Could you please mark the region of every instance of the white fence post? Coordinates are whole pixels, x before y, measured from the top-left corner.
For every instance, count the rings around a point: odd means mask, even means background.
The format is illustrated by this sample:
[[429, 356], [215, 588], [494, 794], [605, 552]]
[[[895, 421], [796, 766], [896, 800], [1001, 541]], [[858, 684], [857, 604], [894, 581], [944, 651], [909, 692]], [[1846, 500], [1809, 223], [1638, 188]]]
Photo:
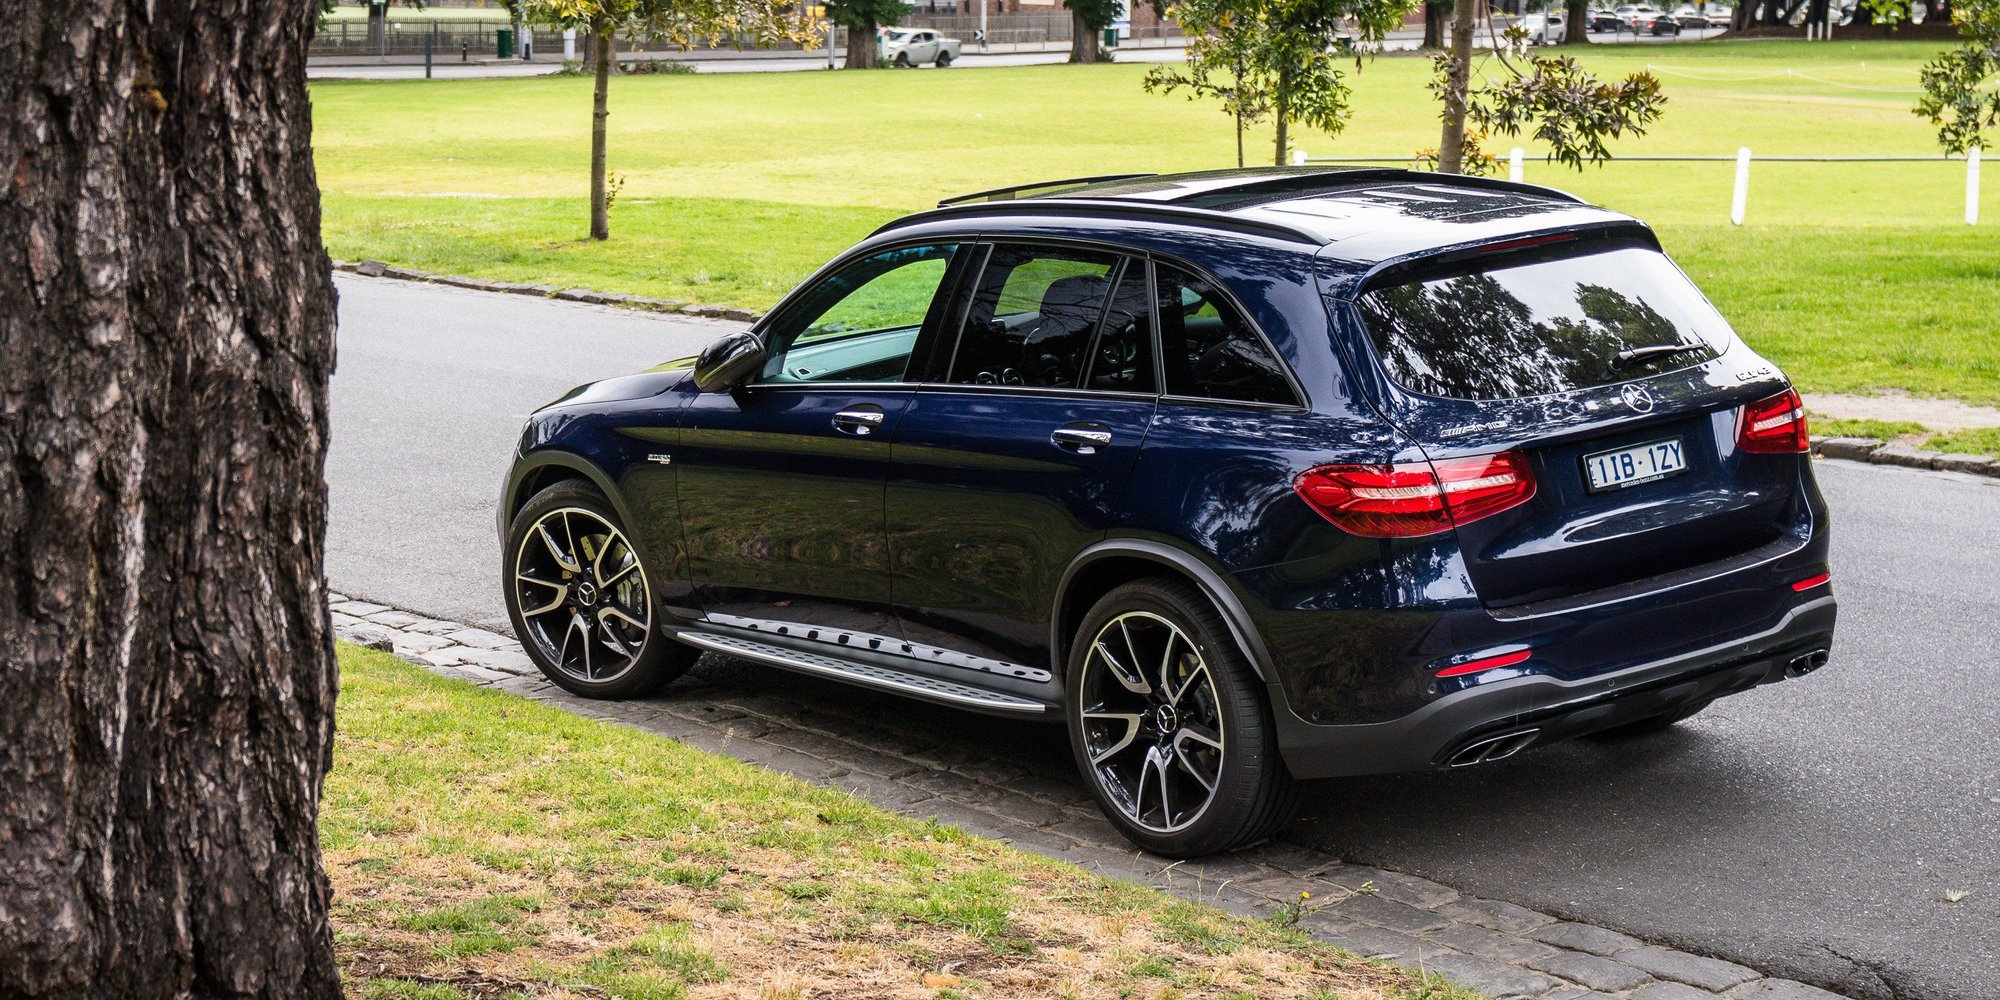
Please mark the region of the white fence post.
[[1509, 162], [1509, 180], [1518, 183], [1523, 180], [1523, 149], [1519, 147], [1513, 147], [1510, 153]]
[[1751, 156], [1751, 149], [1747, 147], [1740, 147], [1737, 156], [1735, 180], [1731, 206], [1731, 220], [1734, 225], [1742, 226], [1746, 208]]
[[1308, 153], [1301, 149], [1294, 149], [1292, 153], [1292, 163], [1296, 166], [1303, 166], [1307, 165]]
[[1979, 212], [1979, 199], [1981, 148], [1974, 146], [1967, 151], [1967, 165], [1965, 219], [1967, 225], [1977, 225]]

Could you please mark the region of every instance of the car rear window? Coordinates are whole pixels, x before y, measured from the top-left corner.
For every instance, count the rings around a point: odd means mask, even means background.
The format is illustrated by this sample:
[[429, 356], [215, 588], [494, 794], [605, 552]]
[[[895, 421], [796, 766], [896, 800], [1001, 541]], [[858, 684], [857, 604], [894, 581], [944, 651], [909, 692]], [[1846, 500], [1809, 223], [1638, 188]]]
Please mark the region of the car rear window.
[[1504, 258], [1492, 265], [1423, 274], [1366, 292], [1358, 302], [1364, 325], [1389, 375], [1406, 389], [1429, 395], [1476, 400], [1535, 396], [1623, 382], [1707, 362], [1726, 350], [1733, 336], [1722, 317], [1664, 255], [1647, 246], [1628, 244], [1594, 252]]

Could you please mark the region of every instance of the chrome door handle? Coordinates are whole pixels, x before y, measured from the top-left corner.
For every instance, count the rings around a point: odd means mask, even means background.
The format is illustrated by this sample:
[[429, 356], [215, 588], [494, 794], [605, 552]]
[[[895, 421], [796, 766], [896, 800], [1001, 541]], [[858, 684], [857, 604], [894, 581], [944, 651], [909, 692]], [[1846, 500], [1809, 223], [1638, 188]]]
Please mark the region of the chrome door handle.
[[1051, 440], [1056, 446], [1083, 455], [1094, 454], [1098, 448], [1107, 447], [1111, 442], [1113, 437], [1111, 432], [1100, 425], [1062, 426], [1052, 433]]
[[885, 414], [879, 408], [858, 408], [840, 411], [833, 415], [832, 422], [837, 429], [861, 436], [870, 435], [885, 422]]

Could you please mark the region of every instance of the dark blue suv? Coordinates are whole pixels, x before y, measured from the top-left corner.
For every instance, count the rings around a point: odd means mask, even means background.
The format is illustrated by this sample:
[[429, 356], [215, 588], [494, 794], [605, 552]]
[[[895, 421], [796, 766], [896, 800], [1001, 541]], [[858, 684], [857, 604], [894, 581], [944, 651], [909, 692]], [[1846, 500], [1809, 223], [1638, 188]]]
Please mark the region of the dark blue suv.
[[522, 642], [553, 681], [586, 697], [629, 697], [655, 690], [707, 650], [980, 712], [1063, 720], [1078, 764], [1111, 820], [1142, 847], [1176, 857], [1223, 850], [1264, 837], [1288, 815], [1300, 779], [1480, 764], [1573, 735], [1657, 730], [1724, 696], [1811, 671], [1826, 662], [1836, 616], [1827, 563], [1827, 511], [1813, 479], [1801, 401], [1776, 368], [1741, 342], [1640, 223], [1553, 190], [1481, 179], [1381, 170], [1259, 170], [1092, 179], [975, 195], [889, 224], [807, 280], [749, 332], [724, 336], [696, 359], [578, 388], [529, 419], [502, 503], [505, 596]]

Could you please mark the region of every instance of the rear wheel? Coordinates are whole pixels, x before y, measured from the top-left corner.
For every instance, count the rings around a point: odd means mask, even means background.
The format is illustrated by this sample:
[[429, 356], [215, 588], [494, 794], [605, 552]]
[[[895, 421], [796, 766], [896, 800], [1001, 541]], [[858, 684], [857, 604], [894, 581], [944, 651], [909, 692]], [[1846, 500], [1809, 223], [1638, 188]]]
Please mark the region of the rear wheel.
[[1665, 713], [1616, 726], [1590, 734], [1591, 738], [1610, 739], [1621, 739], [1642, 736], [1664, 731], [1702, 711], [1710, 705], [1712, 701], [1700, 701]]
[[1178, 581], [1159, 579], [1124, 584], [1104, 596], [1087, 612], [1072, 644], [1066, 672], [1068, 726], [1075, 758], [1105, 814], [1134, 844], [1168, 857], [1194, 857], [1241, 847], [1266, 838], [1293, 813], [1298, 786], [1279, 757], [1270, 713], [1255, 676], [1213, 605], [1195, 589]]
[[936, 68], [948, 68], [954, 60], [949, 52], [941, 51], [936, 59], [935, 64]]
[[653, 595], [643, 567], [614, 510], [599, 491], [580, 481], [564, 481], [537, 493], [512, 521], [503, 558], [506, 603], [511, 620], [527, 654], [552, 682], [575, 694], [599, 699], [620, 699], [646, 695], [684, 674], [699, 656], [699, 651], [668, 639], [656, 627]]

